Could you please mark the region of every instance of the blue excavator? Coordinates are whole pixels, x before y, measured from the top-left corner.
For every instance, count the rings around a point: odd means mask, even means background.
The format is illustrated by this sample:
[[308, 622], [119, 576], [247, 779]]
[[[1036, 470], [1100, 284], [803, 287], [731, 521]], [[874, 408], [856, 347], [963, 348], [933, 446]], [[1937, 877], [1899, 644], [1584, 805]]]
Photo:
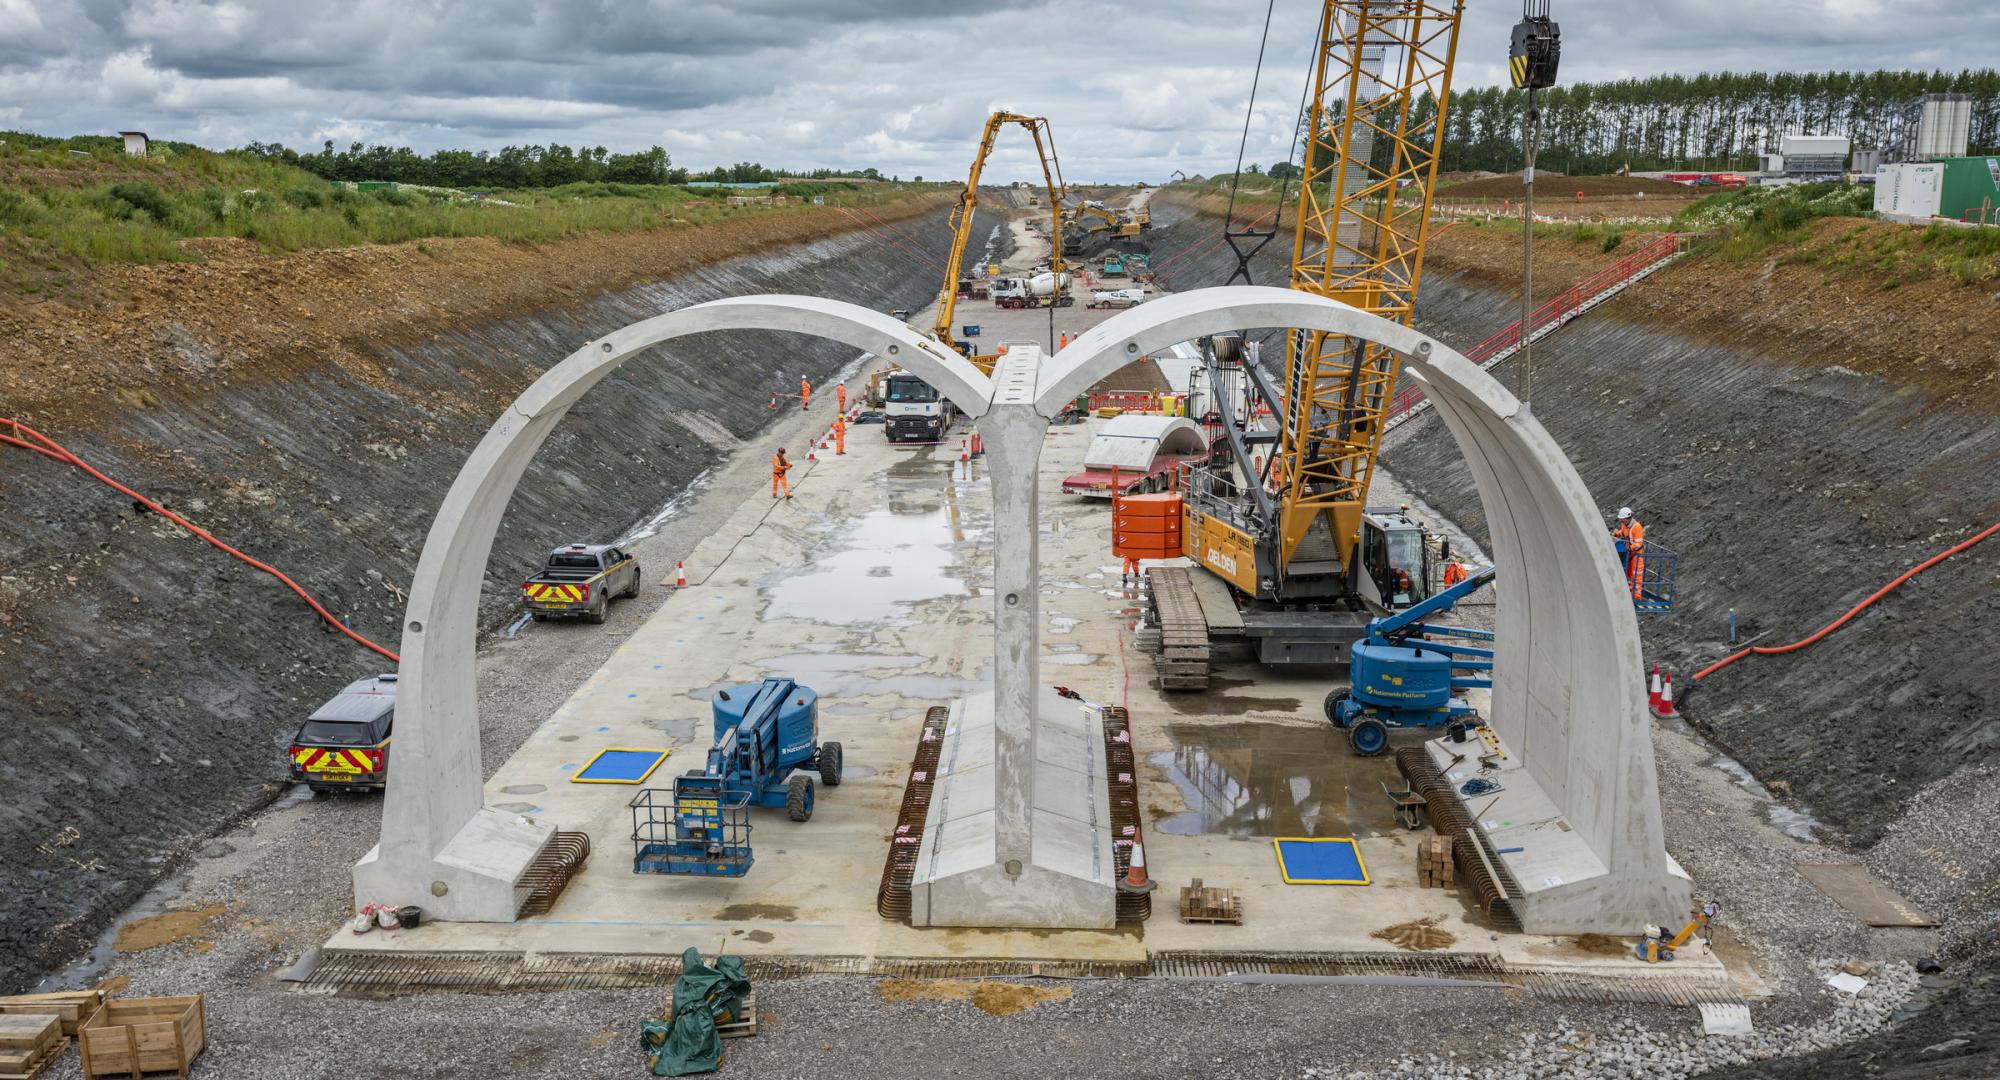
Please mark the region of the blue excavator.
[[712, 700], [713, 742], [704, 766], [675, 778], [670, 801], [660, 789], [646, 789], [630, 802], [634, 820], [634, 872], [738, 877], [747, 874], [753, 862], [748, 811], [751, 805], [784, 810], [791, 821], [804, 822], [812, 816], [815, 799], [814, 773], [822, 785], [833, 788], [841, 783], [842, 744], [818, 740], [816, 692], [790, 679], [774, 678], [724, 688]]
[[1351, 686], [1330, 691], [1323, 706], [1329, 721], [1346, 732], [1355, 753], [1372, 757], [1386, 749], [1391, 729], [1433, 729], [1476, 722], [1477, 713], [1461, 691], [1491, 688], [1493, 632], [1428, 622], [1429, 618], [1450, 611], [1456, 603], [1494, 581], [1495, 569], [1489, 566], [1471, 573], [1464, 580], [1402, 610], [1370, 621], [1364, 637], [1352, 646], [1349, 669]]

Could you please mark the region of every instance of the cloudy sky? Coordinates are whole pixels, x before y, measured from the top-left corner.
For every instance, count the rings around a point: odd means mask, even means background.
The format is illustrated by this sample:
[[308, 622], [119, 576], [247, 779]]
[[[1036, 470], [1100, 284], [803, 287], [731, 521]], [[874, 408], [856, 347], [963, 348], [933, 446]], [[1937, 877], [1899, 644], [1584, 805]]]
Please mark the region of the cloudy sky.
[[[314, 149], [325, 139], [443, 148], [554, 141], [624, 150], [660, 144], [691, 169], [748, 159], [790, 168], [873, 165], [887, 174], [962, 177], [982, 118], [996, 106], [1050, 116], [1070, 180], [1126, 181], [1225, 170], [1235, 161], [1265, 10], [1253, 0], [1073, 0], [1045, 5], [1026, 0], [319, 0], [0, 0], [0, 127], [63, 135], [133, 129], [219, 148], [256, 140]], [[1707, 70], [1984, 66], [1995, 62], [2000, 2], [1980, 0], [1553, 0], [1564, 34], [1563, 81]], [[1277, 0], [1247, 160], [1267, 163], [1284, 157], [1317, 21], [1317, 2]], [[1509, 27], [1520, 15], [1514, 0], [1468, 0], [1456, 80], [1461, 88], [1501, 81]], [[1010, 137], [988, 167], [995, 179], [1039, 178], [1032, 153]]]

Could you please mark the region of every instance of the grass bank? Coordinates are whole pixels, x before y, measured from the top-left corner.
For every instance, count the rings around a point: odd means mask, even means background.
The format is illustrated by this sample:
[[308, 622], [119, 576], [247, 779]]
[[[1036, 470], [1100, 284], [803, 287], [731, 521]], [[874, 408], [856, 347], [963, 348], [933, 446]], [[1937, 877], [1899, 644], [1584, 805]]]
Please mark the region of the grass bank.
[[60, 285], [47, 279], [82, 265], [200, 261], [202, 253], [181, 241], [205, 237], [242, 238], [271, 253], [448, 238], [486, 237], [512, 243], [547, 243], [589, 234], [675, 228], [741, 215], [810, 212], [815, 195], [833, 206], [867, 206], [896, 201], [909, 193], [892, 185], [847, 181], [799, 181], [768, 192], [785, 200], [750, 206], [730, 205], [728, 190], [593, 182], [534, 190], [467, 192], [441, 188], [397, 186], [368, 190], [324, 180], [300, 169], [243, 153], [155, 147], [155, 156], [140, 159], [109, 148], [36, 147], [16, 138], [0, 140], [0, 237], [15, 268], [15, 291], [29, 294]]

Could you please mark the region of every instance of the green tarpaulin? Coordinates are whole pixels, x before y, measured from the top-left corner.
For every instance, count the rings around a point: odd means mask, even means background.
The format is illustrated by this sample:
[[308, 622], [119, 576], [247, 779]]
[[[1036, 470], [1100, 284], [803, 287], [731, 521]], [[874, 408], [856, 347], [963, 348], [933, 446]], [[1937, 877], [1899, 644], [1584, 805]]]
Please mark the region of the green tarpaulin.
[[724, 955], [711, 967], [703, 962], [698, 948], [689, 947], [683, 954], [683, 972], [673, 988], [671, 1013], [665, 1020], [646, 1020], [642, 1025], [642, 1044], [652, 1076], [683, 1076], [715, 1071], [722, 1062], [722, 1046], [716, 1025], [738, 1019], [751, 988], [740, 957]]

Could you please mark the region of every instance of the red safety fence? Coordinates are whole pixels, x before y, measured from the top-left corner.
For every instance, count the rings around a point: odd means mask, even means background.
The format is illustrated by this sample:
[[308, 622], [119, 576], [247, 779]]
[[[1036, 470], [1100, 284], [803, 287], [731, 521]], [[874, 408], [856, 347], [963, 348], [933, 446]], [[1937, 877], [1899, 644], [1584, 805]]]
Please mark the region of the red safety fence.
[[[1683, 238], [1679, 233], [1664, 233], [1610, 266], [1568, 287], [1534, 310], [1525, 321], [1529, 336], [1552, 324], [1560, 324], [1575, 316], [1584, 305], [1605, 292], [1628, 284], [1640, 273], [1678, 250]], [[1466, 359], [1481, 365], [1495, 355], [1518, 344], [1523, 337], [1524, 320], [1517, 320], [1465, 352]], [[1419, 386], [1405, 386], [1392, 395], [1387, 412], [1391, 424], [1416, 408], [1425, 395]]]

